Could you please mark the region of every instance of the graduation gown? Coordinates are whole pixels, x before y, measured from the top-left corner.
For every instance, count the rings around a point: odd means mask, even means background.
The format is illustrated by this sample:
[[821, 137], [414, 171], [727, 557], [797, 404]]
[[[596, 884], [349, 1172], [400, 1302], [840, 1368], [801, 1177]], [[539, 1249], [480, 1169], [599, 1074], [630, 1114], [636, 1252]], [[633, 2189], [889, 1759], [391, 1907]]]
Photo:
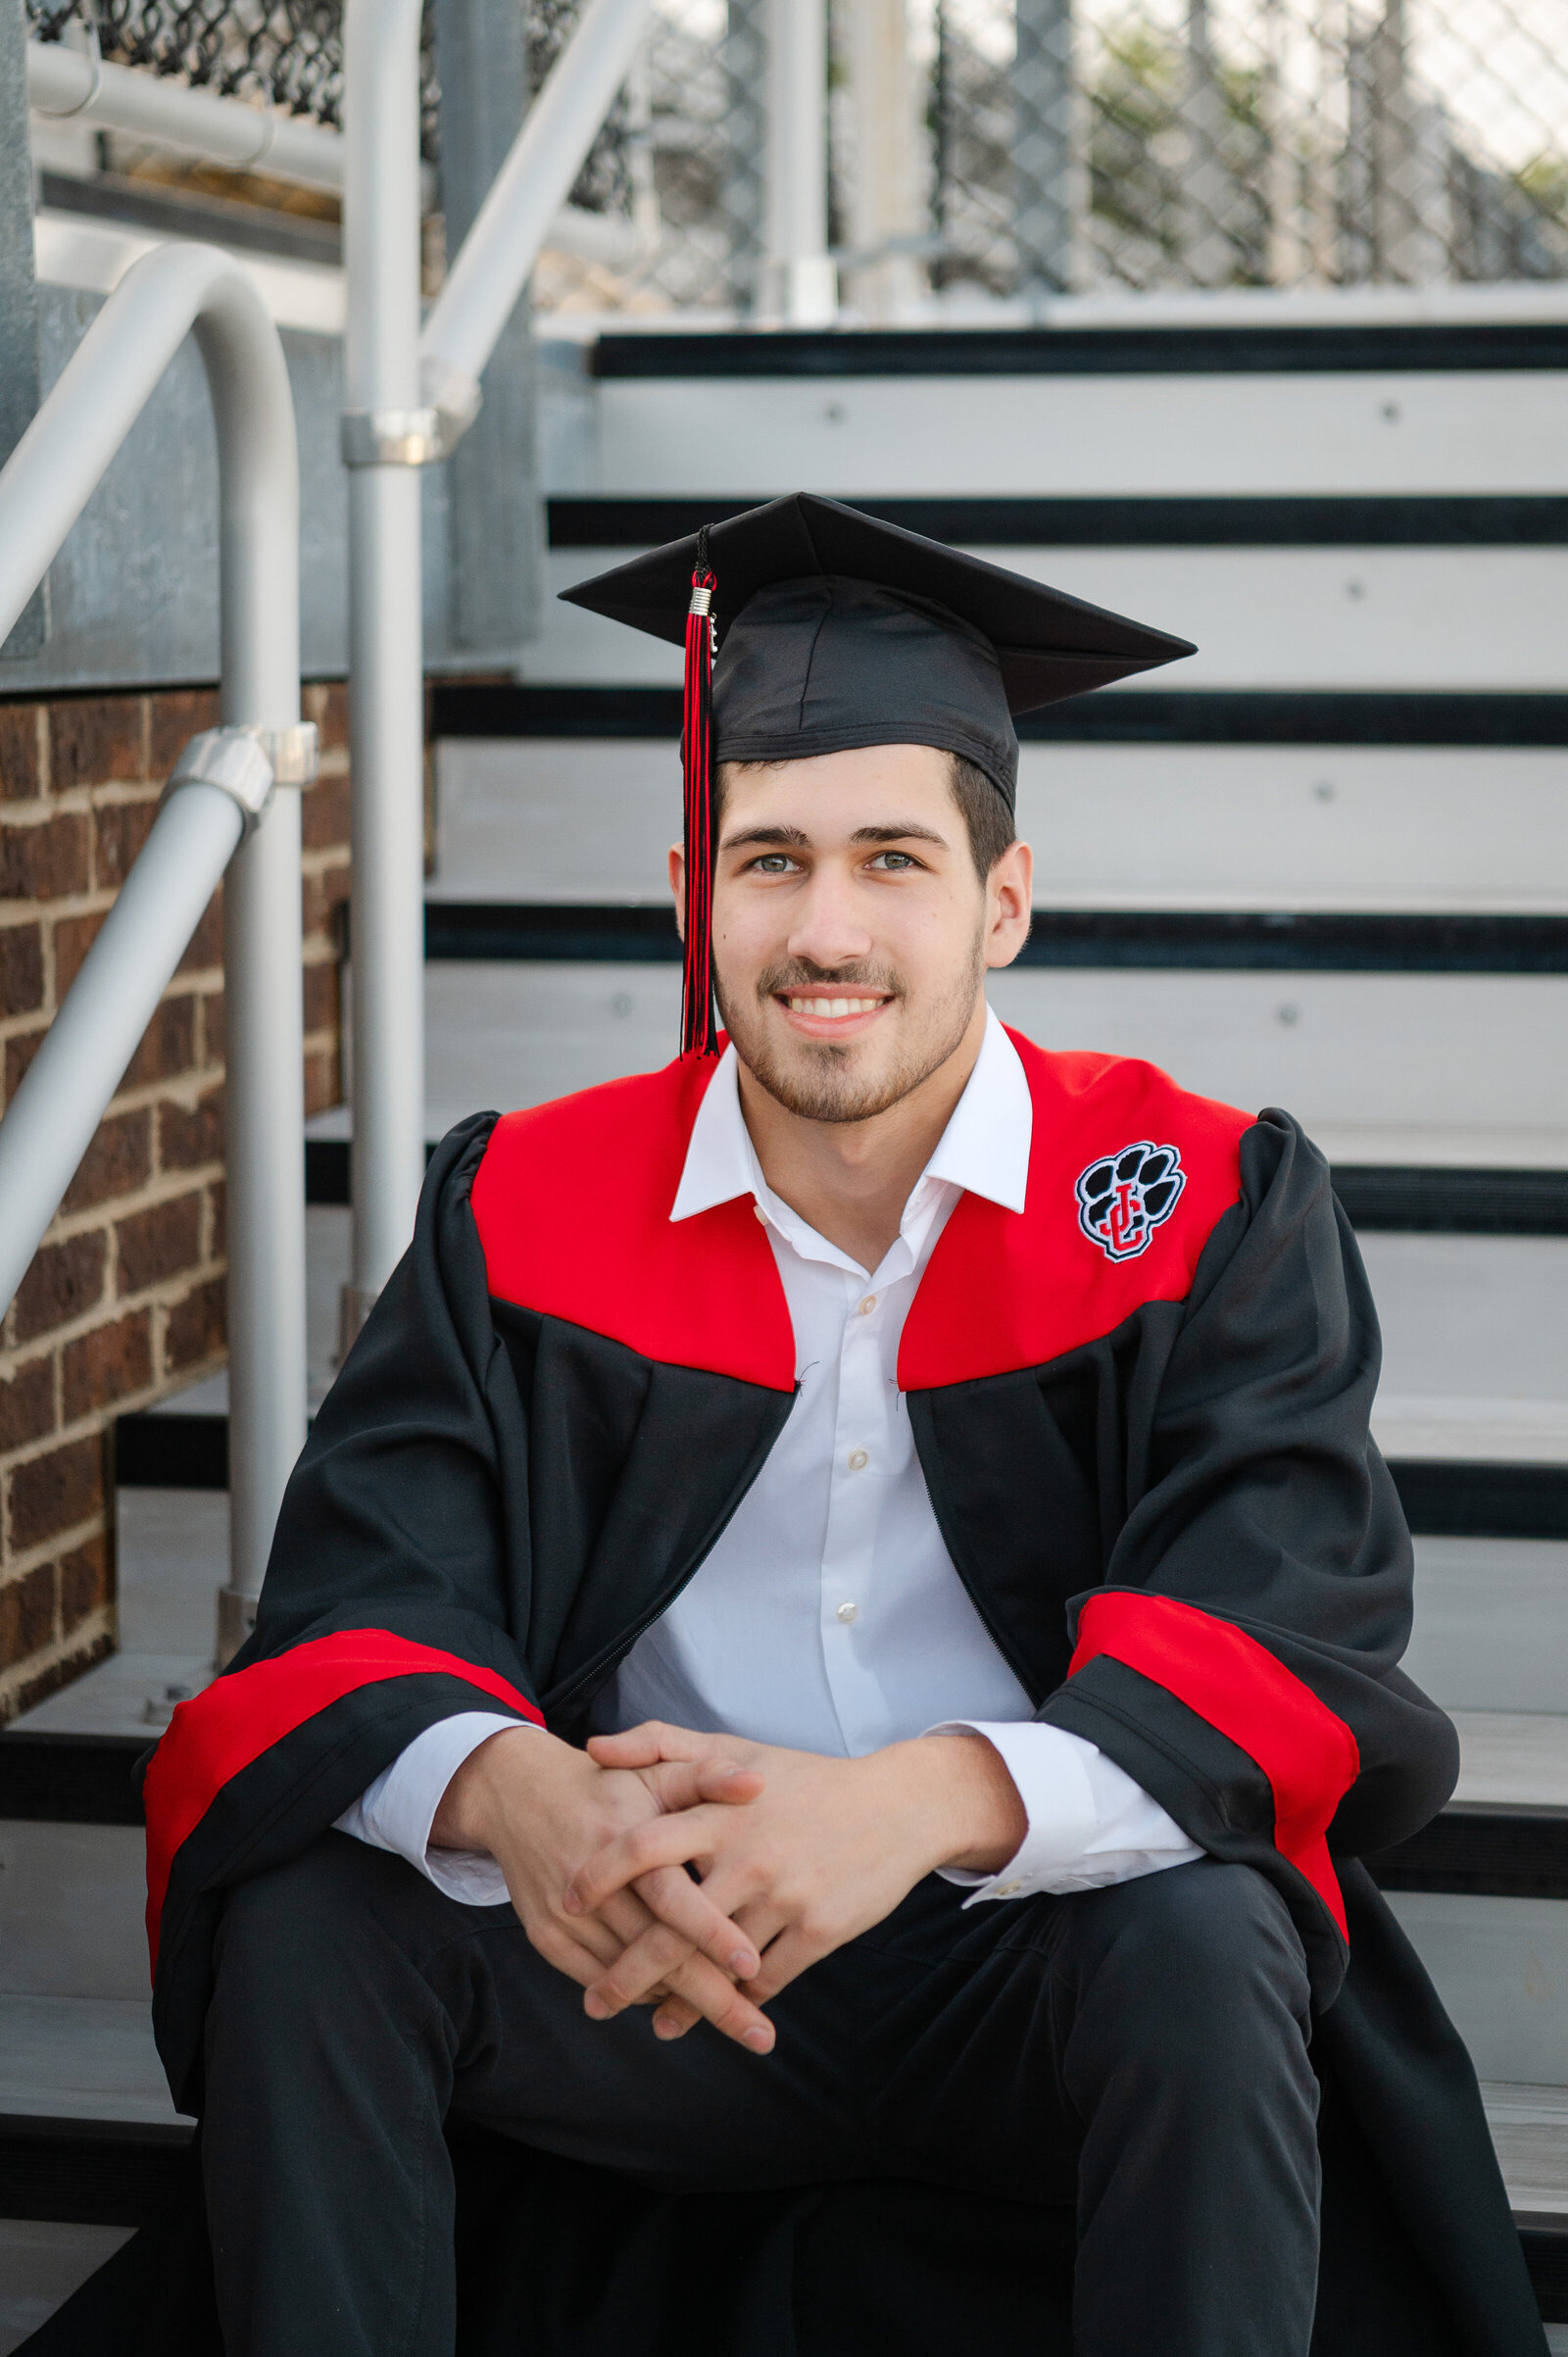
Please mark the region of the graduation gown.
[[[1094, 1741], [1215, 1856], [1250, 1863], [1278, 1886], [1299, 1930], [1312, 1980], [1324, 2101], [1325, 2250], [1319, 2343], [1327, 2352], [1395, 2348], [1393, 2314], [1426, 2318], [1423, 2357], [1523, 2357], [1543, 2343], [1467, 2057], [1360, 1859], [1416, 1832], [1449, 1797], [1458, 1762], [1452, 1726], [1397, 1668], [1411, 1623], [1411, 1548], [1392, 1481], [1367, 1434], [1380, 1347], [1365, 1275], [1322, 1158], [1285, 1113], [1245, 1114], [1191, 1095], [1142, 1061], [1043, 1052], [1014, 1034], [1034, 1102], [1026, 1210], [962, 1197], [937, 1246], [905, 1325], [899, 1372], [933, 1507], [958, 1576], [1041, 1717]], [[672, 1224], [668, 1216], [710, 1062], [693, 1059], [506, 1118], [478, 1114], [450, 1132], [431, 1162], [413, 1244], [349, 1356], [288, 1487], [254, 1636], [213, 1687], [178, 1708], [145, 1774], [156, 2032], [177, 2104], [199, 2114], [213, 1929], [226, 1889], [310, 1844], [421, 1729], [477, 1706], [574, 1734], [615, 1665], [696, 1571], [764, 1461], [794, 1399], [794, 1341], [770, 1247], [748, 1198]], [[976, 2326], [972, 2263], [941, 2275], [941, 2239], [886, 2187], [888, 2275], [918, 2247], [919, 2316], [946, 2342]], [[564, 2265], [578, 2171], [514, 2161], [530, 2184], [510, 2251]], [[809, 2273], [808, 2194], [774, 2222]]]

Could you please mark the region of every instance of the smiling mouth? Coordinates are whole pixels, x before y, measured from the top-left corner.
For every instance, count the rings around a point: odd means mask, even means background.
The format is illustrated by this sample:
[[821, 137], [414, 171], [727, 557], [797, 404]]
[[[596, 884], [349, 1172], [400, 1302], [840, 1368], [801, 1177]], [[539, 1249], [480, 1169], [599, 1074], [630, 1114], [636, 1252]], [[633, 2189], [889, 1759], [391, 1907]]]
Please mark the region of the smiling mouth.
[[781, 1002], [791, 1013], [820, 1019], [843, 1019], [876, 1012], [889, 1002], [880, 997], [830, 997], [818, 995], [779, 994]]

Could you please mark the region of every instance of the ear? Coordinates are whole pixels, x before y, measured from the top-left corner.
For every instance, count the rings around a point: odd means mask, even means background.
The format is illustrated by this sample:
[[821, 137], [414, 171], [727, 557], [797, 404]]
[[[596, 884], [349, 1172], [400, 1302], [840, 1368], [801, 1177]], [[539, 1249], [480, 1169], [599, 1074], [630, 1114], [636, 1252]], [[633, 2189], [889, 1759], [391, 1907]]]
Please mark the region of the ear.
[[986, 882], [987, 912], [985, 961], [988, 968], [1005, 967], [1015, 959], [1029, 935], [1032, 908], [1033, 855], [1028, 844], [1016, 841], [1000, 857]]
[[673, 900], [678, 934], [683, 943], [685, 936], [685, 862], [683, 847], [679, 844], [670, 846], [667, 857], [667, 873]]

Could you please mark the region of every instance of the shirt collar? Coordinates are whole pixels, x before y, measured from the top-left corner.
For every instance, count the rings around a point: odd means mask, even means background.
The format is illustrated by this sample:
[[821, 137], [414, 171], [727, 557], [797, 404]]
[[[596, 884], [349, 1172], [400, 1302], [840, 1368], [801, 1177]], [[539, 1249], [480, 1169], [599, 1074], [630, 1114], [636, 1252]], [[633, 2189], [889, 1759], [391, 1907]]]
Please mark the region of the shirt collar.
[[[1009, 1211], [1021, 1213], [1025, 1206], [1034, 1106], [1021, 1060], [995, 1012], [990, 1009], [977, 1062], [920, 1181], [939, 1179], [991, 1200]], [[741, 1110], [736, 1051], [729, 1044], [720, 1058], [698, 1110], [670, 1217], [675, 1223], [747, 1194], [761, 1202], [768, 1195]]]

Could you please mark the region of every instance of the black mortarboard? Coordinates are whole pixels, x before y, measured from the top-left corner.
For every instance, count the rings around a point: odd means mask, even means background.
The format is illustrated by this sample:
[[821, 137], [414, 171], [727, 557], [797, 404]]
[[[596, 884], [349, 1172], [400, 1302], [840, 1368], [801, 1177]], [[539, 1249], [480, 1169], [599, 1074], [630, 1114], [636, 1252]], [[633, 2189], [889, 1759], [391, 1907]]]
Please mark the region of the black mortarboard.
[[946, 545], [815, 495], [799, 493], [752, 509], [563, 592], [564, 599], [687, 648], [683, 732], [687, 850], [685, 1048], [708, 1054], [715, 1043], [710, 981], [711, 775], [718, 760], [784, 761], [877, 744], [919, 742], [962, 756], [986, 773], [1011, 808], [1019, 754], [1011, 716], [1192, 654], [1193, 646]]

